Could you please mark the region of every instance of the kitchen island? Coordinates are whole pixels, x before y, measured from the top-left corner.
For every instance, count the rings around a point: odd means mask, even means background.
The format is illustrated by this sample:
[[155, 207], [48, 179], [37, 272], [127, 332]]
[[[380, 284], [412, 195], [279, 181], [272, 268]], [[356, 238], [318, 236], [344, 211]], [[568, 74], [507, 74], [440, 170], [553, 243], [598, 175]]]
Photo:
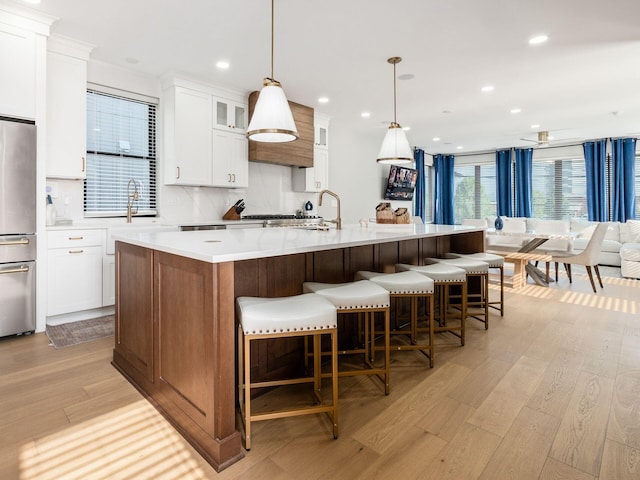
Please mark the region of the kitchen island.
[[[422, 264], [424, 257], [441, 256], [447, 252], [472, 253], [484, 250], [485, 233], [483, 228], [439, 225], [377, 225], [346, 226], [341, 230], [320, 231], [288, 228], [220, 230], [180, 232], [152, 232], [122, 235], [116, 239], [116, 331], [113, 364], [153, 404], [218, 472], [243, 457], [240, 435], [235, 423], [236, 379], [235, 297], [242, 296], [278, 297], [301, 294], [304, 281], [330, 282], [334, 283], [352, 281], [357, 270], [393, 272], [396, 263]], [[265, 380], [295, 371], [302, 365], [302, 349], [298, 339], [263, 340], [252, 353], [252, 377]]]

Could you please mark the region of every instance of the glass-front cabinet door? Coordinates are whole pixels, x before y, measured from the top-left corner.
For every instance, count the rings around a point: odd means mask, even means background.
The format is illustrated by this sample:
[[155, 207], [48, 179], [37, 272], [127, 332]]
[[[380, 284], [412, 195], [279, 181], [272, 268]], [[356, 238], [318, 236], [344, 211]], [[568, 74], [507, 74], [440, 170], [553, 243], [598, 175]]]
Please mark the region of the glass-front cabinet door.
[[214, 128], [233, 131], [239, 133], [245, 133], [248, 122], [248, 106], [245, 104], [222, 98], [214, 97]]

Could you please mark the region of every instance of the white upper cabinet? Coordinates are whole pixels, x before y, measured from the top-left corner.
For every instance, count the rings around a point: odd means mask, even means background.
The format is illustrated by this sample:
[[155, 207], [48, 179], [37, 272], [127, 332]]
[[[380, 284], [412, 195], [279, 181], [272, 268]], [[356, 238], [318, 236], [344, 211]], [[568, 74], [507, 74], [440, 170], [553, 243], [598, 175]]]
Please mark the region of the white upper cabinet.
[[39, 112], [45, 109], [38, 109], [39, 96], [44, 95], [47, 36], [51, 25], [56, 19], [30, 10], [23, 15], [19, 8], [9, 5], [4, 5], [0, 10], [0, 62], [1, 66], [0, 83], [0, 116], [13, 117], [39, 121]]
[[169, 85], [164, 92], [165, 158], [165, 184], [171, 184], [234, 188], [244, 188], [248, 186], [248, 141], [245, 136], [247, 121], [247, 104], [237, 100], [227, 99], [206, 86], [191, 84], [187, 81]]
[[214, 117], [214, 128], [218, 129], [231, 131], [245, 135], [248, 122], [248, 109], [245, 103], [238, 102], [219, 97], [213, 97]]
[[[314, 147], [323, 149], [328, 150], [328, 142], [329, 122], [329, 118], [323, 116], [315, 113], [314, 118]], [[314, 167], [315, 165], [315, 157], [314, 159]]]
[[248, 142], [244, 135], [240, 134], [222, 131], [214, 130], [213, 135], [213, 186], [232, 188], [244, 188], [248, 186]]
[[86, 128], [87, 62], [92, 46], [58, 39], [52, 36], [49, 40], [47, 59], [47, 152], [46, 173], [47, 177], [70, 179], [82, 179], [86, 177]]
[[212, 98], [209, 94], [179, 86], [174, 86], [165, 91], [164, 125], [165, 131], [165, 184], [208, 186], [212, 185]]
[[293, 167], [292, 172], [293, 189], [296, 191], [313, 192], [318, 192], [324, 189], [328, 189], [329, 177], [329, 145], [328, 140], [329, 122], [329, 118], [323, 116], [318, 114], [314, 114], [314, 146], [313, 167], [305, 168], [299, 168]]

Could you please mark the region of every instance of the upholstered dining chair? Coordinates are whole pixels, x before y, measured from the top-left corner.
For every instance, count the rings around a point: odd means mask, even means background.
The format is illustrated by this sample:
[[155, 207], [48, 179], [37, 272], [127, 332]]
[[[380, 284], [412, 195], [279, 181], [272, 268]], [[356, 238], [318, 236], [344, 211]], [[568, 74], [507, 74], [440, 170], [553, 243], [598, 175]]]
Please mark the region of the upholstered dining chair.
[[608, 227], [607, 223], [601, 221], [597, 226], [588, 243], [584, 250], [578, 254], [553, 255], [551, 260], [555, 263], [556, 273], [558, 268], [558, 263], [564, 264], [570, 283], [572, 282], [571, 265], [574, 264], [585, 266], [590, 280], [593, 291], [597, 293], [592, 271], [592, 266], [595, 271], [601, 288], [603, 288], [598, 266], [598, 258]]

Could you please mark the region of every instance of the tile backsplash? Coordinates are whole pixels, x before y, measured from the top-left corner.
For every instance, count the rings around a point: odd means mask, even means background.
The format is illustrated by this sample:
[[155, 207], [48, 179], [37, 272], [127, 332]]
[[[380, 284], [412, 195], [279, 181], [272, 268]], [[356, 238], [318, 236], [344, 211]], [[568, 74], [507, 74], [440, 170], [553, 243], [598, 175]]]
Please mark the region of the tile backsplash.
[[[233, 189], [164, 185], [158, 184], [158, 214], [166, 223], [203, 222], [220, 220], [229, 207], [242, 197], [245, 201], [246, 209], [243, 214], [282, 213], [293, 213], [299, 209], [303, 209], [304, 202], [311, 201], [315, 210], [306, 213], [315, 214], [318, 194], [314, 193], [293, 192], [292, 188], [291, 167], [277, 165], [249, 162], [249, 187], [245, 189]], [[47, 179], [47, 184], [56, 195], [53, 201], [58, 217], [71, 219], [76, 223], [84, 220], [83, 207], [83, 180], [72, 180]]]

